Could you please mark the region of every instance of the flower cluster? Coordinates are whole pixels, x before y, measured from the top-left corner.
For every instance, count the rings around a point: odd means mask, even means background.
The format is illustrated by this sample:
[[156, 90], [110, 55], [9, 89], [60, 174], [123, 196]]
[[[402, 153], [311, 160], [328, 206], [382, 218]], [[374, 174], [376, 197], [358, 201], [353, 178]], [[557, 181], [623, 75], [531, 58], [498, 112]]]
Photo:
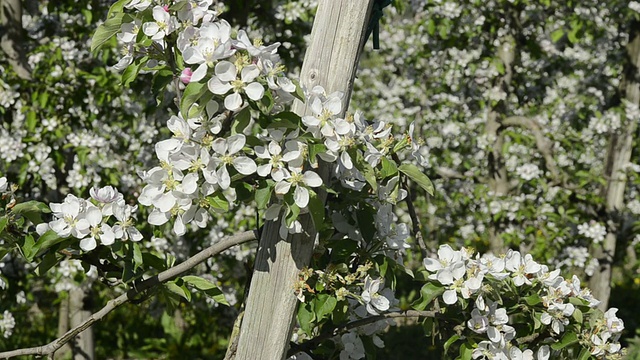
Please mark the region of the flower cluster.
[[15, 317], [14, 319], [13, 315], [7, 310], [6, 309], [0, 317], [0, 332], [5, 338], [9, 338], [12, 334], [16, 324]]
[[579, 234], [584, 236], [593, 240], [593, 242], [597, 244], [602, 242], [607, 234], [606, 228], [601, 224], [593, 220], [588, 223], [579, 224], [577, 228]]
[[[517, 251], [510, 250], [501, 257], [490, 255], [479, 256], [466, 249], [455, 251], [448, 245], [440, 245], [437, 258], [425, 258], [424, 267], [431, 273], [428, 278], [440, 284], [444, 303], [451, 306], [459, 302], [464, 309], [473, 300], [473, 307], [466, 322], [467, 328], [478, 337], [479, 342], [473, 353], [473, 358], [512, 359], [532, 358], [548, 360], [552, 353], [549, 345], [557, 341], [570, 330], [580, 336], [593, 356], [601, 358], [620, 353], [620, 345], [617, 341], [624, 326], [621, 320], [615, 316], [617, 309], [612, 308], [605, 313], [602, 319], [595, 321], [602, 325], [582, 328], [583, 316], [598, 319], [595, 308], [599, 303], [587, 289], [581, 288], [579, 279], [574, 275], [571, 280], [564, 279], [558, 270], [550, 271], [547, 266], [537, 263], [530, 254], [523, 256]], [[521, 306], [507, 306], [507, 303], [520, 298], [524, 300], [537, 324], [536, 330], [540, 332], [543, 325], [550, 336], [539, 343], [537, 348], [521, 349], [516, 341], [517, 333], [509, 317], [516, 315], [510, 312]]]
[[[36, 228], [39, 234], [43, 234], [50, 229], [61, 237], [65, 238], [70, 236], [80, 239], [79, 246], [84, 251], [92, 251], [99, 245], [113, 245], [117, 239], [124, 241], [140, 241], [144, 236], [137, 230], [134, 223], [137, 206], [132, 206], [126, 203], [122, 194], [110, 186], [100, 188], [91, 188], [90, 193], [91, 197], [87, 199], [82, 199], [70, 194], [66, 197], [62, 203], [53, 203], [49, 205], [55, 219], [47, 223], [39, 224]], [[110, 223], [111, 216], [115, 217], [115, 222]]]
[[[153, 5], [152, 1], [133, 1], [124, 7], [135, 11], [132, 22], [123, 23], [118, 37], [124, 45], [125, 55], [115, 68], [123, 69], [137, 62], [153, 71], [159, 66], [169, 66], [185, 87], [179, 113], [168, 120], [167, 125], [174, 137], [156, 143], [156, 153], [160, 165], [140, 174], [146, 184], [139, 198], [140, 204], [153, 207], [148, 220], [152, 225], [163, 225], [173, 219], [173, 233], [183, 236], [189, 223], [204, 228], [213, 213], [227, 211], [236, 200], [239, 181], [252, 184], [255, 191], [269, 190], [271, 204], [264, 214], [265, 220], [280, 220], [280, 237], [303, 231], [297, 218], [298, 214], [307, 212], [317, 189], [326, 182], [313, 169], [318, 167], [318, 158], [331, 164], [332, 174], [345, 188], [360, 191], [367, 185], [366, 170], [378, 167], [393, 153], [408, 147], [419, 157], [419, 146], [408, 137], [398, 141], [391, 136], [391, 124], [384, 122], [367, 123], [359, 112], [345, 117], [343, 93], [336, 92], [328, 95], [320, 85], [305, 91], [308, 115], [292, 119], [291, 113], [280, 112], [297, 96], [301, 97], [294, 82], [285, 76], [277, 51], [280, 44], [263, 45], [259, 39], [251, 41], [244, 30], [239, 30], [235, 37], [228, 22], [217, 18], [216, 12], [209, 9], [211, 1], [202, 0], [194, 2], [179, 1], [170, 6]], [[407, 224], [397, 224], [391, 207], [407, 193], [399, 190], [399, 174], [378, 187], [378, 196], [372, 196], [370, 202], [379, 209], [376, 221], [377, 235], [393, 249], [405, 249], [409, 233]], [[182, 62], [153, 51], [158, 48], [172, 50]], [[260, 121], [266, 113], [278, 120], [270, 124]], [[250, 126], [257, 123], [262, 128], [257, 131]]]

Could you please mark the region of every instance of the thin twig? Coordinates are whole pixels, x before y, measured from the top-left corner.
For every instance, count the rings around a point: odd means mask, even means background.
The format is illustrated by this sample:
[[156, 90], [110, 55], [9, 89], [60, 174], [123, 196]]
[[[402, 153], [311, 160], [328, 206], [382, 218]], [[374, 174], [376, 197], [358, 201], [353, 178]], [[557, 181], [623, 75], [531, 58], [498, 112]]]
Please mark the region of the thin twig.
[[79, 325], [68, 331], [63, 335], [46, 345], [29, 348], [19, 349], [0, 353], [0, 359], [6, 359], [17, 356], [31, 355], [44, 356], [49, 356], [73, 339], [80, 333], [88, 328], [96, 322], [104, 318], [105, 316], [118, 307], [128, 302], [136, 296], [144, 291], [152, 288], [170, 280], [188, 271], [209, 258], [233, 246], [257, 239], [257, 235], [256, 231], [247, 231], [238, 234], [226, 237], [208, 248], [201, 251], [180, 264], [175, 266], [141, 282], [125, 293], [114, 299], [109, 301], [104, 307], [97, 312], [93, 314], [85, 321]]

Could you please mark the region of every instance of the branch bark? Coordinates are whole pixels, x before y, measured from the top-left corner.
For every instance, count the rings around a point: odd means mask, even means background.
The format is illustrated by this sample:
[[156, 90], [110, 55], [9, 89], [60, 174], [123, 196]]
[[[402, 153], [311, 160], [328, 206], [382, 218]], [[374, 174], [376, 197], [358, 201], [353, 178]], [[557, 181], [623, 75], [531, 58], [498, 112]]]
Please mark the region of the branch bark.
[[23, 79], [27, 80], [31, 80], [31, 70], [26, 58], [24, 47], [24, 40], [22, 22], [22, 8], [20, 0], [0, 0], [0, 26], [1, 30], [0, 42], [0, 46], [5, 53], [9, 62], [18, 76]]
[[116, 308], [130, 301], [143, 292], [183, 274], [209, 258], [231, 247], [253, 240], [257, 240], [257, 233], [254, 231], [247, 231], [239, 234], [226, 237], [208, 248], [201, 251], [182, 263], [164, 271], [155, 276], [142, 281], [125, 293], [114, 299], [109, 301], [104, 307], [80, 324], [68, 331], [62, 336], [45, 345], [29, 348], [0, 352], [0, 359], [7, 359], [12, 357], [29, 355], [44, 356], [48, 356], [52, 354], [96, 322], [99, 321]]
[[[282, 241], [278, 233], [279, 223], [272, 221], [266, 223], [261, 239], [249, 292], [243, 321], [241, 327], [236, 358], [244, 360], [264, 359], [269, 360], [283, 359], [286, 355], [298, 305], [293, 286], [301, 269], [309, 264], [317, 234], [310, 217], [307, 213], [299, 218], [303, 230], [302, 234], [289, 235], [288, 239]], [[327, 93], [338, 91], [344, 92], [343, 111], [347, 109], [360, 53], [363, 46], [366, 27], [374, 0], [320, 0], [318, 6], [311, 36], [311, 43], [306, 53], [301, 72], [300, 83], [309, 90], [318, 85], [322, 85]], [[306, 105], [301, 103], [295, 103], [293, 111], [300, 116], [308, 113]], [[326, 183], [330, 173], [330, 168], [321, 162], [319, 174]], [[324, 205], [326, 195], [322, 192], [318, 194]]]
[[540, 124], [534, 119], [521, 116], [513, 116], [502, 120], [502, 124], [508, 126], [516, 126], [528, 129], [533, 133], [538, 151], [542, 154], [547, 168], [555, 182], [562, 183], [561, 175], [553, 156], [552, 148], [552, 144], [543, 133]]
[[[626, 173], [626, 168], [629, 163], [633, 148], [633, 139], [639, 119], [626, 119], [620, 130], [611, 135], [605, 163], [605, 176], [608, 180], [603, 192], [605, 199], [605, 211], [614, 217], [624, 206], [624, 194], [627, 180]], [[603, 243], [594, 245], [592, 249], [593, 256], [599, 260], [600, 266], [590, 280], [589, 284], [595, 298], [600, 300], [599, 308], [603, 310], [607, 309], [611, 290], [611, 278], [617, 238], [621, 228], [614, 220], [609, 220], [607, 224], [608, 232]], [[640, 106], [640, 35], [640, 22], [634, 21], [631, 27], [630, 41], [627, 47], [627, 62], [621, 88], [624, 98], [633, 106]]]

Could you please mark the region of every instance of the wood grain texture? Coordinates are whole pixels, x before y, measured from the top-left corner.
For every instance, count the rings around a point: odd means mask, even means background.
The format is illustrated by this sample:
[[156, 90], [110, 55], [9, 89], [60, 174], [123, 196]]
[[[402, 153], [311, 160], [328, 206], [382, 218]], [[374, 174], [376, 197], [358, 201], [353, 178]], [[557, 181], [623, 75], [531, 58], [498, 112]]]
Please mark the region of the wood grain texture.
[[[291, 236], [286, 240], [281, 240], [278, 234], [278, 223], [270, 222], [265, 225], [259, 247], [240, 335], [236, 359], [250, 360], [261, 359], [285, 359], [294, 323], [298, 301], [294, 293], [294, 283], [298, 278], [299, 271], [309, 264], [316, 235], [310, 216], [301, 216], [299, 220], [303, 224], [304, 233]], [[302, 68], [300, 81], [303, 86], [310, 89], [317, 85], [323, 86], [328, 94], [338, 90], [344, 92], [343, 109], [347, 108], [371, 10], [374, 0], [321, 0], [319, 4], [311, 35], [311, 45], [307, 50]], [[300, 115], [306, 115], [307, 107], [300, 102], [294, 105], [294, 111]], [[329, 169], [321, 164], [319, 174], [324, 179], [328, 179]], [[319, 194], [324, 203], [325, 196]]]

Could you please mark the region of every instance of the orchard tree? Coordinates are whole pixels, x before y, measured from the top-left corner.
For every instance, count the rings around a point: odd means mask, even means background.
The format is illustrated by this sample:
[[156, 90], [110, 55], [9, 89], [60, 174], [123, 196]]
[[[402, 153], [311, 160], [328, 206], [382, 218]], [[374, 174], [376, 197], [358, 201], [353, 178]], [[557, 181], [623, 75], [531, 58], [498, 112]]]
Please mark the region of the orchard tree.
[[[114, 3], [91, 39], [91, 52], [103, 56], [99, 67], [87, 53], [87, 71], [60, 66], [62, 72], [89, 82], [87, 114], [67, 97], [74, 92], [47, 85], [21, 99], [20, 87], [3, 86], [9, 98], [2, 135], [13, 141], [4, 154], [6, 176], [0, 177], [2, 253], [10, 258], [2, 288], [42, 282], [53, 274], [59, 284], [71, 277], [84, 283], [61, 288], [83, 296], [100, 287], [102, 307], [68, 327], [59, 315], [61, 335], [47, 345], [2, 352], [0, 357], [54, 354], [71, 341], [74, 354], [93, 356], [92, 337], [85, 332], [117, 308], [132, 302], [160, 310], [163, 327], [181, 347], [186, 341], [215, 352], [215, 345], [188, 331], [188, 302], [208, 308], [227, 304], [236, 291], [223, 291], [239, 271], [225, 264], [219, 252], [259, 238], [250, 283], [243, 292], [247, 308], [238, 313], [225, 358], [374, 358], [384, 343], [380, 337], [396, 319], [418, 319], [447, 357], [516, 359], [527, 358], [621, 358], [622, 320], [582, 286], [579, 276], [564, 277], [539, 260], [558, 261], [562, 255], [532, 245], [560, 252], [549, 240], [581, 241], [564, 225], [603, 212], [608, 221], [578, 222], [577, 234], [594, 241], [595, 259], [603, 263], [594, 279], [610, 276], [617, 230], [614, 226], [625, 182], [615, 177], [628, 163], [633, 140], [614, 132], [599, 143], [581, 119], [598, 113], [600, 97], [618, 96], [618, 120], [637, 121], [635, 32], [630, 32], [626, 57], [620, 41], [611, 43], [612, 57], [627, 61], [605, 75], [627, 74], [619, 93], [605, 85], [595, 100], [585, 95], [543, 97], [526, 89], [536, 86], [551, 92], [566, 68], [577, 84], [593, 63], [606, 67], [604, 60], [587, 58], [579, 51], [607, 43], [611, 24], [628, 19], [613, 16], [586, 26], [571, 23], [571, 33], [562, 22], [571, 7], [517, 3], [490, 3], [485, 14], [478, 4], [412, 2], [403, 17], [409, 36], [387, 48], [392, 58], [372, 76], [360, 78], [362, 102], [371, 112], [348, 111], [352, 85], [367, 33], [378, 43], [378, 19], [387, 1], [320, 1], [299, 82], [287, 72], [278, 53], [280, 42], [268, 43], [225, 21], [221, 2], [121, 0]], [[595, 146], [578, 148], [595, 156], [609, 144], [608, 161], [593, 172], [564, 168], [556, 158], [567, 142], [590, 133]], [[19, 78], [29, 79], [38, 68], [7, 52], [9, 62]], [[8, 345], [21, 330], [8, 308], [0, 323]], [[154, 109], [121, 116], [125, 106], [148, 93]], [[166, 124], [166, 130], [145, 125], [148, 136], [141, 142], [128, 130], [145, 119]], [[117, 87], [104, 69], [117, 42], [122, 50], [111, 69], [122, 72]], [[464, 58], [455, 45], [480, 44], [478, 53]], [[518, 162], [533, 154], [526, 146], [539, 150], [541, 165]], [[407, 92], [388, 91], [382, 80], [406, 84]], [[440, 125], [451, 117], [466, 120], [470, 132], [462, 133], [460, 124]], [[604, 208], [592, 189], [606, 184]], [[289, 17], [287, 11], [300, 4], [290, 1], [274, 7]], [[400, 284], [420, 284], [414, 300]], [[23, 155], [27, 145], [46, 148], [32, 157]], [[53, 176], [43, 176], [33, 161], [53, 168]], [[566, 100], [583, 105], [565, 117]], [[51, 44], [64, 61], [70, 61], [61, 45]], [[96, 107], [90, 98], [100, 93], [105, 108]], [[441, 177], [434, 188], [425, 171]], [[559, 46], [571, 49], [569, 61], [560, 54]], [[393, 43], [391, 33], [381, 33], [382, 43]], [[41, 117], [61, 119], [49, 128]], [[251, 253], [236, 250], [236, 259], [245, 259]], [[234, 12], [228, 19], [249, 25]], [[470, 248], [460, 244], [492, 251], [483, 255]], [[86, 85], [81, 81], [71, 88], [82, 92]], [[520, 210], [519, 203], [544, 210]], [[471, 22], [455, 21], [461, 16], [477, 19]], [[453, 65], [445, 57], [453, 53], [457, 58]], [[438, 77], [443, 88], [429, 86]]]

